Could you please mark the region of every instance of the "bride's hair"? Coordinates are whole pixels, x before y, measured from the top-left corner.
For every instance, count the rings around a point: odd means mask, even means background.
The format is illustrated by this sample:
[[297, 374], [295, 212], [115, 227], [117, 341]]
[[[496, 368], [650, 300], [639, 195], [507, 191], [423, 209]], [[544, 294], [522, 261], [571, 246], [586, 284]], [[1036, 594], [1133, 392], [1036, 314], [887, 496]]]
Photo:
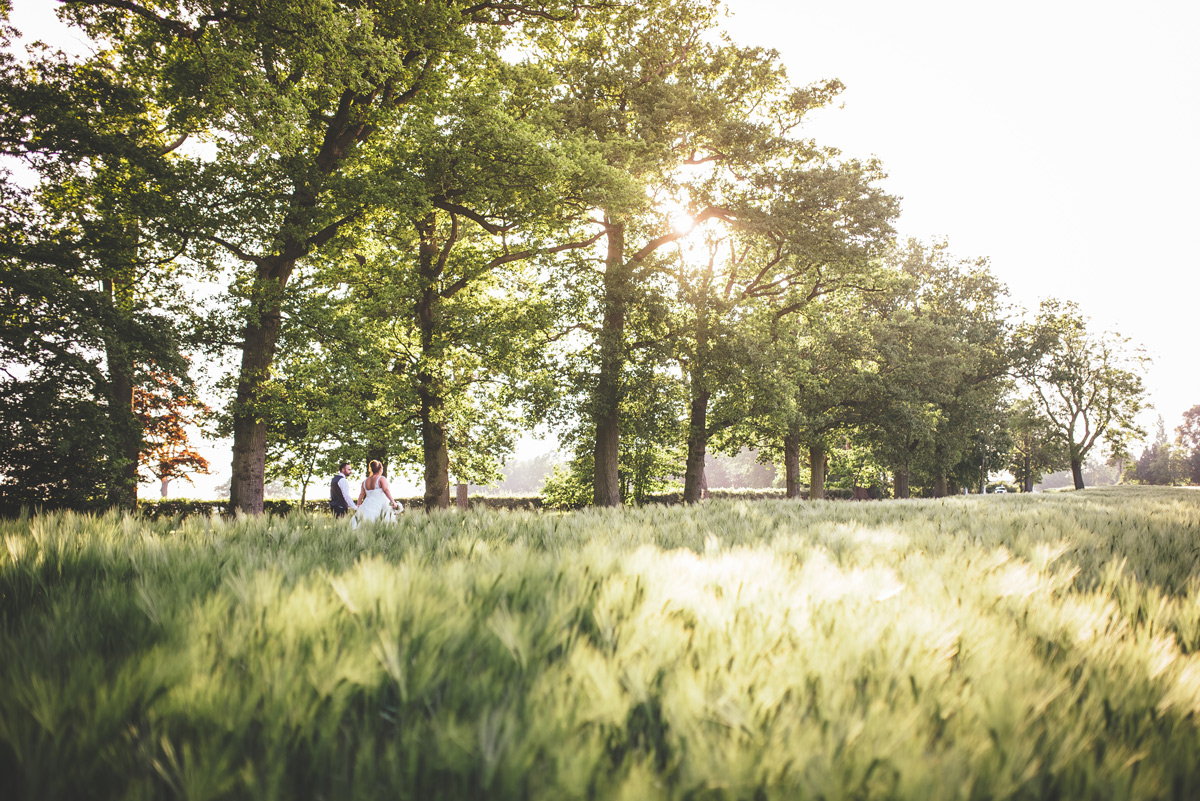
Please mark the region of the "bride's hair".
[[371, 460], [369, 464], [369, 470], [371, 475], [375, 475], [381, 473], [383, 468], [382, 464], [377, 460]]

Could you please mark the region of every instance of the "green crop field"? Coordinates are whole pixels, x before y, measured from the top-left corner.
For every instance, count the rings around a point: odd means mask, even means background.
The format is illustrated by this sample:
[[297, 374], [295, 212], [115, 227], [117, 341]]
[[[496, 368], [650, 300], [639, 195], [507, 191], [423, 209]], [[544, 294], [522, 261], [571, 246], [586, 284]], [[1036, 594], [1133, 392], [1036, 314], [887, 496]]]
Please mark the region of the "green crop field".
[[352, 530], [329, 517], [158, 520], [57, 514], [0, 522], [0, 799], [376, 799], [1188, 799], [1200, 796], [1200, 491], [1116, 489], [1075, 493], [876, 503], [715, 502], [704, 506], [550, 514], [503, 512], [409, 515], [397, 525]]

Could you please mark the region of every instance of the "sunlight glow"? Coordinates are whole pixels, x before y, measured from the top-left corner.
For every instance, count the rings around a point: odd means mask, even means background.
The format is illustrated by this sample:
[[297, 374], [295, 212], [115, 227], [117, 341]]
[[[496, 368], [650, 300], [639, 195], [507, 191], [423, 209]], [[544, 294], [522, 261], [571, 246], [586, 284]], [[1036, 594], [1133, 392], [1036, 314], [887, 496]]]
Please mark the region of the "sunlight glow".
[[692, 229], [696, 228], [696, 220], [689, 215], [681, 215], [671, 220], [671, 227], [676, 234], [690, 234]]
[[659, 208], [669, 221], [673, 231], [678, 234], [685, 235], [689, 234], [696, 226], [695, 219], [688, 213], [684, 204], [675, 198], [663, 198], [658, 201]]
[[846, 601], [876, 603], [893, 599], [905, 590], [904, 583], [893, 570], [877, 566], [844, 569], [823, 549], [818, 549], [808, 556], [799, 574], [794, 574], [786, 559], [770, 549], [739, 547], [724, 550], [715, 538], [710, 537], [703, 556], [685, 548], [663, 551], [654, 546], [643, 546], [626, 560], [626, 568], [633, 574], [641, 577], [649, 595], [647, 608], [685, 610], [719, 628], [721, 621], [729, 623], [738, 606], [773, 610], [768, 616], [787, 617], [789, 613], [810, 609], [817, 604]]
[[677, 233], [687, 235], [696, 225], [695, 219], [691, 216], [685, 213], [680, 214], [672, 217], [672, 228]]

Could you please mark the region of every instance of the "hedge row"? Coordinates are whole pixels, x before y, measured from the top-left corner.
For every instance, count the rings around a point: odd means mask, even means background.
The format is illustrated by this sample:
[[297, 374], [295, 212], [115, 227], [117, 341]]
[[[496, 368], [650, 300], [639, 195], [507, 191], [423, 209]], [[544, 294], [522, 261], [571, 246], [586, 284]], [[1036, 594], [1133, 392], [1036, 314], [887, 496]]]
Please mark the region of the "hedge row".
[[[753, 500], [760, 500], [783, 499], [785, 495], [785, 490], [781, 488], [762, 488], [760, 489], [717, 489], [709, 491], [708, 497], [714, 499]], [[648, 497], [649, 502], [670, 505], [682, 503], [682, 490], [653, 495]], [[854, 493], [853, 489], [826, 488], [825, 495], [826, 500], [850, 500], [854, 498]], [[802, 499], [808, 499], [807, 488], [801, 494]]]
[[[141, 514], [149, 518], [225, 515], [230, 513], [228, 500], [167, 499], [163, 500], [149, 499], [140, 501], [138, 509]], [[541, 497], [475, 496], [469, 499], [469, 505], [486, 508], [521, 509], [542, 509]], [[281, 517], [302, 509], [299, 500], [286, 500], [270, 499], [264, 501], [264, 512]], [[306, 500], [303, 505], [303, 511], [310, 514], [330, 514], [328, 500]], [[424, 509], [424, 499], [420, 497], [398, 499], [407, 510]]]
[[[138, 512], [149, 519], [173, 517], [208, 516], [216, 515], [225, 516], [230, 514], [228, 500], [144, 499], [139, 501]], [[547, 508], [540, 496], [500, 496], [474, 495], [469, 498], [469, 507], [490, 509], [535, 510]], [[753, 489], [749, 490], [712, 490], [708, 496], [713, 499], [767, 500], [784, 498], [783, 489]], [[288, 499], [264, 500], [264, 512], [281, 517], [301, 509], [300, 501]], [[651, 504], [674, 505], [682, 503], [682, 491], [650, 495], [646, 501]], [[324, 500], [306, 500], [302, 510], [309, 514], [330, 514], [328, 502]], [[831, 488], [826, 490], [826, 498], [832, 500], [853, 500], [852, 490]], [[407, 510], [424, 509], [423, 497], [399, 498]], [[19, 508], [0, 509], [0, 517], [16, 517], [31, 510]], [[806, 492], [800, 497], [808, 498]]]
[[[225, 515], [229, 514], [228, 500], [168, 499], [164, 500], [148, 499], [139, 502], [139, 512], [149, 518]], [[469, 498], [469, 506], [476, 508], [524, 510], [546, 509], [540, 496], [500, 496], [474, 495]], [[711, 490], [709, 498], [755, 501], [760, 500], [783, 499], [783, 489], [755, 489]], [[299, 500], [264, 500], [264, 512], [283, 517], [301, 508]], [[654, 504], [673, 505], [682, 503], [682, 491], [650, 495], [647, 502]], [[329, 514], [328, 502], [324, 500], [306, 500], [302, 510], [310, 514]], [[854, 491], [848, 489], [828, 488], [825, 497], [830, 500], [852, 500]], [[399, 499], [408, 510], [424, 509], [424, 500], [420, 497]], [[802, 497], [807, 498], [807, 492]]]

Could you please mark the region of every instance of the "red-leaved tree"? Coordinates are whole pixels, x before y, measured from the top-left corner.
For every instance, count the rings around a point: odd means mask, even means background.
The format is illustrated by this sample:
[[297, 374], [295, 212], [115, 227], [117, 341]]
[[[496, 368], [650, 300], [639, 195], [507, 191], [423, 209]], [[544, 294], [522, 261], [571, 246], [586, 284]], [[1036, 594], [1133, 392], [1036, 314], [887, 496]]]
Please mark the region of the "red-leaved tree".
[[143, 431], [143, 445], [139, 455], [139, 467], [161, 482], [161, 495], [166, 498], [170, 481], [183, 478], [190, 483], [193, 474], [210, 474], [209, 462], [191, 447], [186, 427], [197, 425], [212, 411], [193, 394], [164, 374], [152, 373], [149, 378], [152, 389], [134, 388], [133, 408], [141, 423]]

